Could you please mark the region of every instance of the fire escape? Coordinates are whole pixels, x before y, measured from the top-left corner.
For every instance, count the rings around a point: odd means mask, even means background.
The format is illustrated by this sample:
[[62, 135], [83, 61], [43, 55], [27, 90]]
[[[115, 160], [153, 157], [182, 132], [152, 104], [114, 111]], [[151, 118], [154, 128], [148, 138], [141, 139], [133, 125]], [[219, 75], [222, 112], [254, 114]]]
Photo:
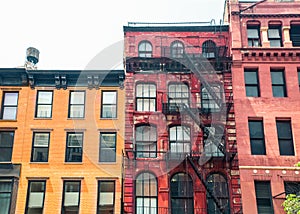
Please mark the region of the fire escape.
[[[230, 60], [226, 56], [227, 50], [225, 46], [217, 47], [209, 53], [214, 55], [189, 54], [188, 51], [183, 52], [180, 57], [172, 58], [169, 50], [166, 46], [161, 48], [162, 54], [160, 58], [144, 58], [134, 57], [126, 60], [126, 65], [127, 71], [136, 73], [160, 71], [161, 72], [175, 72], [191, 73], [196, 76], [202, 86], [206, 90], [206, 94], [213, 103], [215, 108], [212, 112], [209, 108], [202, 108], [202, 104], [170, 103], [163, 103], [162, 112], [165, 115], [178, 115], [190, 117], [204, 133], [205, 137], [209, 143], [214, 145], [217, 149], [216, 155], [208, 154], [204, 151], [185, 153], [178, 157], [179, 161], [189, 164], [205, 188], [207, 193], [214, 202], [217, 208], [219, 213], [226, 214], [226, 209], [208, 185], [204, 177], [203, 168], [204, 163], [211, 162], [216, 160], [224, 162], [224, 167], [231, 168], [232, 162], [235, 158], [236, 153], [235, 142], [228, 144], [227, 127], [228, 116], [233, 112], [233, 96], [231, 91], [216, 91], [212, 84], [223, 86], [225, 81], [231, 87], [231, 80], [226, 78], [226, 74], [230, 68]], [[125, 150], [126, 159], [123, 166], [128, 168], [130, 160], [136, 161], [136, 151]], [[158, 155], [163, 156], [166, 162], [172, 161], [172, 153], [169, 151]], [[218, 75], [223, 77], [223, 83], [217, 77]], [[215, 126], [215, 129], [207, 128], [209, 126]], [[215, 121], [219, 125], [213, 124]], [[236, 212], [231, 211], [231, 213], [240, 213]], [[126, 198], [126, 189], [124, 193]], [[129, 180], [134, 178], [129, 177]], [[211, 118], [214, 117], [216, 121]], [[134, 170], [134, 163], [132, 167]], [[126, 173], [123, 175], [126, 177]]]

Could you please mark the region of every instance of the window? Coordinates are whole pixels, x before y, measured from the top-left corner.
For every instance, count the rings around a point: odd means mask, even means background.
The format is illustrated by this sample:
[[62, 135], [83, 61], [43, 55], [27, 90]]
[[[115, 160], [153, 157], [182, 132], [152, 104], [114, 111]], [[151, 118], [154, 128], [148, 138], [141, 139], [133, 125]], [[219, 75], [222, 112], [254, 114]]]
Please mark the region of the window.
[[263, 121], [257, 120], [249, 120], [248, 122], [250, 139], [251, 153], [253, 155], [266, 155], [265, 142], [264, 136]]
[[0, 134], [0, 162], [10, 162], [12, 157], [13, 148], [14, 138], [14, 132], [5, 131], [1, 131]]
[[81, 182], [79, 181], [64, 181], [63, 195], [62, 208], [62, 214], [78, 214], [79, 212], [80, 196]]
[[298, 72], [298, 84], [300, 90], [300, 70], [299, 68], [297, 74]]
[[193, 189], [193, 182], [189, 175], [185, 173], [176, 173], [171, 179], [170, 188], [171, 188], [170, 192], [171, 196], [171, 213], [174, 214], [184, 214], [182, 213], [189, 214], [193, 214], [194, 212], [194, 208], [193, 201], [194, 203], [193, 194], [194, 196]]
[[156, 86], [153, 84], [137, 84], [136, 89], [136, 110], [139, 111], [152, 111], [150, 112], [156, 111]]
[[277, 130], [278, 139], [280, 155], [294, 155], [294, 150], [293, 139], [292, 135], [291, 122], [289, 121], [276, 120], [276, 124]]
[[178, 83], [174, 84], [170, 84], [168, 87], [168, 95], [169, 111], [178, 111], [178, 108], [180, 108], [182, 104], [183, 105], [189, 106], [189, 90], [187, 85], [182, 83]]
[[206, 126], [208, 127], [204, 127], [203, 134], [203, 139], [205, 155], [210, 156], [218, 157], [222, 157], [224, 156], [223, 152], [217, 147], [220, 146], [225, 145], [223, 138], [224, 132], [224, 130], [216, 127], [210, 127]]
[[37, 94], [36, 114], [35, 116], [38, 118], [51, 118], [52, 116], [52, 108], [53, 96], [53, 92], [51, 91], [38, 91]]
[[2, 119], [5, 120], [15, 120], [17, 115], [18, 99], [18, 92], [5, 92], [3, 93], [2, 110]]
[[3, 214], [9, 214], [11, 209], [11, 205], [12, 199], [11, 201], [12, 196], [13, 186], [13, 180], [11, 179], [0, 179], [0, 206], [1, 208], [0, 213]]
[[261, 46], [260, 41], [260, 26], [258, 25], [248, 25], [247, 28], [248, 45], [250, 47], [259, 47]]
[[291, 24], [290, 32], [290, 36], [292, 43], [293, 47], [300, 47], [300, 24]]
[[[220, 205], [225, 208], [224, 213], [226, 214], [230, 214], [229, 194], [227, 182], [224, 176], [220, 174], [216, 173], [212, 174], [207, 177], [207, 186], [217, 199]], [[207, 205], [208, 212], [206, 213], [210, 214], [221, 214], [220, 210], [219, 210], [210, 194], [207, 192], [206, 194], [208, 207]]]
[[255, 186], [256, 200], [258, 212], [259, 213], [269, 214], [273, 214], [274, 212], [272, 202], [272, 196], [271, 192], [270, 181], [255, 181]]
[[174, 58], [182, 58], [183, 56], [184, 51], [184, 47], [183, 43], [179, 41], [176, 41], [172, 43], [171, 46], [171, 57]]
[[135, 191], [136, 201], [135, 199], [136, 205], [136, 214], [157, 214], [157, 182], [155, 176], [152, 174], [145, 172], [146, 173], [139, 174], [136, 179], [135, 187]]
[[190, 135], [190, 128], [186, 126], [174, 126], [169, 129], [169, 139], [170, 147], [171, 157], [176, 158], [185, 158], [185, 154], [188, 153], [190, 153], [190, 144], [191, 140]]
[[67, 133], [67, 139], [66, 152], [66, 156], [65, 161], [68, 162], [82, 162], [82, 156], [83, 138], [83, 133]]
[[256, 69], [253, 70], [249, 69], [245, 69], [244, 74], [245, 83], [246, 95], [248, 97], [258, 97], [260, 96], [259, 83], [258, 74], [258, 70]]
[[216, 44], [211, 40], [207, 40], [209, 41], [205, 41], [202, 45], [202, 53], [203, 57], [208, 58], [215, 58], [216, 46]]
[[70, 91], [70, 97], [69, 114], [69, 118], [84, 118], [85, 110], [85, 92], [83, 91]]
[[102, 91], [102, 108], [101, 117], [104, 118], [116, 118], [117, 116], [117, 92], [115, 91]]
[[284, 71], [282, 70], [271, 70], [272, 88], [273, 96], [276, 97], [286, 97], [287, 95], [285, 83]]
[[286, 195], [291, 194], [300, 195], [300, 182], [295, 182], [285, 181], [284, 184], [285, 191]]
[[281, 31], [281, 25], [270, 25], [268, 31], [268, 38], [270, 42], [270, 47], [280, 47], [282, 46]]
[[114, 213], [114, 208], [115, 190], [115, 181], [98, 181], [98, 197], [97, 214], [110, 214]]
[[212, 97], [209, 92], [205, 87], [202, 87], [201, 92], [201, 101], [202, 111], [205, 112], [216, 112], [220, 111], [220, 107], [218, 103], [218, 102], [222, 101], [223, 95], [220, 86], [215, 86], [211, 85], [210, 87], [214, 92], [217, 97], [218, 100], [214, 100], [216, 99]]
[[46, 181], [29, 181], [28, 187], [27, 202], [25, 214], [43, 214], [44, 203], [45, 191], [46, 185]]
[[152, 158], [156, 157], [157, 145], [157, 132], [156, 127], [148, 125], [142, 125], [144, 126], [140, 126], [136, 127], [136, 131], [135, 135], [136, 141], [136, 157], [141, 158]]
[[150, 42], [148, 41], [143, 41], [139, 43], [138, 50], [139, 57], [152, 57], [152, 46]]
[[103, 162], [115, 162], [116, 160], [116, 133], [100, 133], [100, 160], [98, 161]]
[[34, 162], [48, 162], [48, 157], [49, 143], [50, 133], [34, 133], [33, 136], [33, 143], [31, 161]]

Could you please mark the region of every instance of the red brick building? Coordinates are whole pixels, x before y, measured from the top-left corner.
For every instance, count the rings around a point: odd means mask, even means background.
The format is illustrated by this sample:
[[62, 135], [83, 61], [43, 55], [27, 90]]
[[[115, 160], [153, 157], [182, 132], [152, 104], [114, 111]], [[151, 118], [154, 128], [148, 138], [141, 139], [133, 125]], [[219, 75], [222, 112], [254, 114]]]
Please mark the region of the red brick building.
[[238, 163], [236, 151], [235, 123], [232, 102], [232, 96], [231, 73], [229, 67], [228, 48], [229, 35], [227, 26], [154, 26], [147, 25], [146, 27], [136, 25], [124, 27], [125, 43], [125, 66], [126, 70], [125, 91], [125, 135], [123, 195], [124, 213], [148, 214], [187, 213], [237, 213], [241, 211]]
[[232, 0], [227, 2], [225, 16], [229, 23], [230, 42], [232, 61], [232, 80], [234, 99], [234, 104], [240, 175], [243, 209], [243, 213], [284, 213], [282, 205], [286, 194], [299, 192], [300, 177], [298, 168], [293, 165], [299, 161], [300, 145], [300, 95], [299, 91], [300, 81], [300, 0], [273, 0], [250, 2]]

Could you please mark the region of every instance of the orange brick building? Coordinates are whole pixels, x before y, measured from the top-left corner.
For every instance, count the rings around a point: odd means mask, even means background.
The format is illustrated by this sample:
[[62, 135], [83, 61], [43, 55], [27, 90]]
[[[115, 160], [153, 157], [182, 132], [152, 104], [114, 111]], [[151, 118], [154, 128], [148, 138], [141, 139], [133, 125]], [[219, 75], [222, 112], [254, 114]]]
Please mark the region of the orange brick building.
[[300, 169], [294, 166], [300, 159], [300, 125], [300, 40], [300, 0], [269, 0], [253, 2], [230, 0], [227, 4], [225, 16], [229, 23], [231, 53], [232, 57], [232, 75], [236, 128], [243, 210], [243, 214], [268, 213], [284, 213], [282, 205], [287, 193], [300, 193]]
[[124, 90], [121, 90], [125, 73], [121, 70], [104, 71], [40, 70], [10, 69], [0, 69], [1, 83], [1, 90], [0, 95], [2, 100], [0, 130], [0, 205], [1, 213], [87, 213], [120, 213], [121, 185], [121, 176], [124, 123], [123, 105], [124, 101]]

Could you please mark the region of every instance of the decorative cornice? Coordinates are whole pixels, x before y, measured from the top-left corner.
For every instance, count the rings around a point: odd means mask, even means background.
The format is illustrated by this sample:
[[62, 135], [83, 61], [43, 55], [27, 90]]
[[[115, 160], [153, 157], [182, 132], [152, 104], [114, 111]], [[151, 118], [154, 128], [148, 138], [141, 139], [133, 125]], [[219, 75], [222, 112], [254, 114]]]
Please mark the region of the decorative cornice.
[[281, 13], [275, 14], [258, 14], [248, 13], [232, 12], [232, 15], [239, 15], [241, 17], [259, 18], [300, 18], [300, 14], [279, 14]]

